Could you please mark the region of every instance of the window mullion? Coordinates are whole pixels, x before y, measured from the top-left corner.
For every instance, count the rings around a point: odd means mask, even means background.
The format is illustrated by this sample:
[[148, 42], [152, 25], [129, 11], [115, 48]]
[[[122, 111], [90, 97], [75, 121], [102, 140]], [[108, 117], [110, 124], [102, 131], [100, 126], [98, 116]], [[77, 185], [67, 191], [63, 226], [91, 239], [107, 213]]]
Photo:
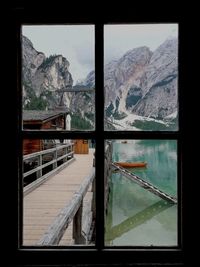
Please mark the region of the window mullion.
[[98, 249], [102, 249], [104, 245], [104, 186], [104, 167], [103, 163], [104, 153], [104, 138], [103, 140], [104, 132], [104, 101], [103, 78], [103, 24], [96, 24], [95, 27], [95, 80], [96, 88], [95, 92], [96, 116], [96, 129], [95, 134], [96, 140], [96, 186], [97, 190], [96, 197], [96, 205], [97, 209], [96, 220], [96, 244]]

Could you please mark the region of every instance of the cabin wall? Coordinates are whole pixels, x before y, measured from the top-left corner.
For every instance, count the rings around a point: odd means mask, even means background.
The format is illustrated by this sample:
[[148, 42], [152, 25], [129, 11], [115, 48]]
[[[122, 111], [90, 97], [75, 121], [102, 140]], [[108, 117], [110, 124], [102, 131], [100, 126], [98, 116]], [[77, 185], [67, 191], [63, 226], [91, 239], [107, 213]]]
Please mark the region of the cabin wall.
[[23, 142], [23, 155], [29, 154], [40, 151], [43, 149], [42, 142], [42, 140], [38, 139], [24, 139]]

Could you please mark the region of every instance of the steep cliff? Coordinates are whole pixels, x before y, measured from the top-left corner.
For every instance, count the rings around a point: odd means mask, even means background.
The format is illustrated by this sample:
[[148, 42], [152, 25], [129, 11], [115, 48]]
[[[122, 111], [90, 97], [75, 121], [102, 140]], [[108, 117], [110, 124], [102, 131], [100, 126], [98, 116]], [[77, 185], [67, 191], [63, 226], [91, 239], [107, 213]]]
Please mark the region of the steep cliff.
[[130, 90], [132, 90], [132, 94], [134, 94], [134, 87], [137, 87], [139, 85], [141, 76], [142, 75], [147, 64], [149, 63], [152, 53], [147, 47], [139, 47], [127, 52], [124, 56], [117, 61], [113, 61], [109, 63], [105, 66], [104, 73], [105, 100], [105, 104], [107, 108], [107, 114], [111, 113], [115, 116], [119, 115], [126, 112], [127, 106], [126, 100], [128, 95], [130, 95]]
[[178, 103], [177, 81], [178, 77], [178, 41], [175, 37], [167, 40], [162, 44], [152, 53], [148, 47], [139, 47], [127, 52], [125, 55], [118, 60], [112, 61], [105, 66], [104, 71], [105, 108], [105, 113], [107, 118], [112, 117], [120, 122], [124, 123], [130, 127], [134, 125], [134, 115], [164, 121], [165, 119], [169, 121], [169, 117], [175, 119], [177, 113]]
[[[44, 53], [36, 51], [29, 39], [22, 35], [22, 60], [23, 66], [22, 70], [23, 84], [23, 109], [54, 109], [61, 105], [69, 109], [74, 119], [84, 119], [87, 123], [88, 127], [93, 127], [94, 123], [94, 93], [80, 92], [66, 92], [62, 95], [59, 90], [73, 85], [73, 81], [71, 73], [69, 71], [70, 64], [66, 58], [61, 55], [53, 55], [46, 57]], [[89, 82], [89, 76], [88, 78], [88, 84]]]
[[142, 88], [142, 94], [143, 96], [134, 108], [133, 110], [136, 114], [144, 116], [149, 116], [162, 119], [171, 114], [177, 111], [177, 93], [178, 65], [178, 59], [177, 61], [178, 50], [177, 39], [173, 38], [165, 41], [153, 54], [149, 64], [146, 69], [142, 78], [140, 87]]

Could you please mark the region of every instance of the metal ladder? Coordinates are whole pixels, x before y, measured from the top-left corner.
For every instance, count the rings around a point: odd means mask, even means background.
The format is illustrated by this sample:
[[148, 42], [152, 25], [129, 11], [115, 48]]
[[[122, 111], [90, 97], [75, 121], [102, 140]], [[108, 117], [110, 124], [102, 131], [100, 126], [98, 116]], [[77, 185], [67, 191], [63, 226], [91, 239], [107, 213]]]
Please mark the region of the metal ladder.
[[147, 190], [163, 199], [173, 203], [176, 204], [177, 204], [177, 198], [173, 197], [157, 188], [157, 187], [146, 181], [142, 179], [136, 175], [130, 172], [124, 168], [119, 166], [112, 162], [111, 164], [113, 168], [114, 169], [120, 171], [122, 174], [123, 175], [130, 180], [135, 182], [142, 187]]

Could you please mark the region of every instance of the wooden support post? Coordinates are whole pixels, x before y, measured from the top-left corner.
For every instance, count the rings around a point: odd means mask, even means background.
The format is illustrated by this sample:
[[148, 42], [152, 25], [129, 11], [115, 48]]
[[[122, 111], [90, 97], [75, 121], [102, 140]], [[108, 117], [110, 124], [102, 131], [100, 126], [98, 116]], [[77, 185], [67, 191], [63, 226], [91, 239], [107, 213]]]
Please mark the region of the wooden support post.
[[[69, 153], [68, 147], [65, 147], [64, 150], [65, 155]], [[66, 162], [68, 160], [68, 156], [66, 156], [63, 160], [63, 162]]]
[[56, 149], [53, 154], [54, 155], [53, 158], [54, 159], [56, 160], [53, 164], [53, 169], [57, 168], [57, 147], [56, 148]]
[[111, 166], [112, 160], [112, 152], [113, 148], [112, 146], [112, 142], [106, 142], [105, 151], [105, 157], [104, 164], [105, 162], [104, 175], [104, 186], [105, 190], [104, 201], [105, 209], [104, 207], [105, 215], [106, 216], [107, 209], [109, 197], [109, 184], [110, 178], [112, 174], [112, 170]]
[[83, 204], [83, 200], [82, 198], [81, 204], [74, 217], [73, 222], [73, 237], [75, 244], [85, 244], [86, 242], [86, 241], [82, 234], [82, 216]]
[[95, 167], [95, 152], [92, 154], [94, 155], [93, 162], [93, 167]]
[[82, 198], [81, 204], [74, 217], [73, 222], [73, 235], [74, 243], [77, 244], [85, 244], [86, 242], [86, 241], [82, 234], [82, 218], [83, 204], [83, 200]]
[[[42, 169], [39, 169], [36, 173], [36, 175], [37, 179], [41, 177], [42, 177]], [[38, 166], [42, 166], [42, 155], [39, 155], [38, 158]]]
[[96, 179], [95, 177], [92, 183], [92, 190], [93, 194], [92, 199], [91, 208], [93, 220], [97, 219], [96, 218]]

